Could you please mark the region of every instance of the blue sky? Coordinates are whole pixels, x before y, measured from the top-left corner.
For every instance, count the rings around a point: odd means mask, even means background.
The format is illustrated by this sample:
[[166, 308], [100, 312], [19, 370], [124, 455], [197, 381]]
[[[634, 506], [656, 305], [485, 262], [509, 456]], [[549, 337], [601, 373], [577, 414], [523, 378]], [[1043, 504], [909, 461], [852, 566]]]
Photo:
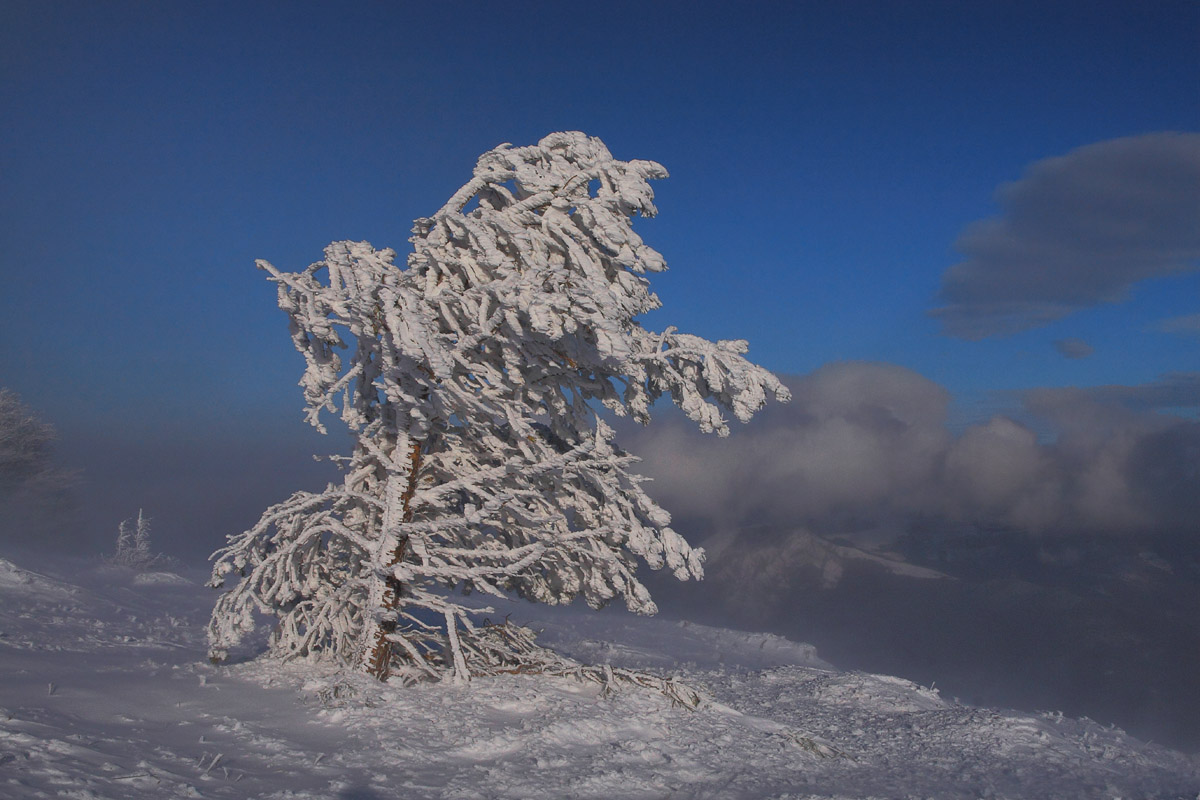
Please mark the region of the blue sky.
[[[601, 137], [619, 159], [657, 159], [672, 173], [656, 186], [660, 217], [637, 223], [644, 238], [665, 255], [673, 271], [654, 280], [665, 307], [649, 320], [714, 338], [748, 338], [753, 359], [778, 372], [799, 375], [840, 360], [879, 361], [911, 369], [950, 392], [960, 425], [983, 418], [1021, 391], [1038, 387], [1144, 386], [1200, 369], [1198, 250], [1186, 232], [1200, 189], [1188, 178], [1156, 202], [1183, 208], [1183, 226], [1136, 245], [1176, 253], [1178, 264], [1154, 263], [1099, 286], [1087, 263], [1065, 263], [1052, 290], [1076, 302], [1060, 319], [1005, 335], [950, 335], [930, 311], [953, 300], [938, 296], [946, 270], [968, 259], [960, 238], [973, 222], [1032, 213], [1052, 231], [1073, 213], [1029, 169], [1064, 155], [1089, 170], [1087, 146], [1162, 132], [1200, 132], [1200, 6], [1193, 2], [819, 3], [289, 3], [8, 2], [0, 32], [0, 176], [0, 275], [0, 380], [71, 439], [148, 442], [177, 451], [235, 441], [243, 453], [308, 446], [296, 381], [302, 365], [255, 257], [295, 270], [315, 260], [330, 240], [359, 239], [404, 251], [412, 218], [434, 212], [468, 177], [477, 155], [501, 142], [531, 144], [550, 131], [576, 129]], [[976, 295], [957, 307], [972, 324], [989, 324], [977, 294], [1036, 285], [988, 254], [1010, 246], [1003, 231], [977, 247]], [[1127, 176], [1133, 156], [1101, 150], [1094, 169]], [[1114, 178], [1105, 189], [1127, 199], [1139, 192]], [[997, 197], [1000, 186], [1030, 178], [1009, 196], [1011, 209]], [[106, 471], [103, 457], [80, 455], [92, 475]], [[1199, 400], [1193, 388], [1176, 410], [1192, 415]]]

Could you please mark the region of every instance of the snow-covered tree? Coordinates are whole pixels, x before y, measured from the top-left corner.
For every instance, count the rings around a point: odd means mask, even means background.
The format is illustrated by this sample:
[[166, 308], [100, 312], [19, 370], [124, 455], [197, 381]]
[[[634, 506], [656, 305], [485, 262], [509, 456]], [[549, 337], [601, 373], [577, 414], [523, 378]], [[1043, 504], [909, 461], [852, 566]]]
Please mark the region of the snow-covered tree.
[[54, 466], [53, 445], [56, 435], [54, 427], [38, 418], [13, 391], [0, 388], [0, 538], [10, 543], [17, 542], [31, 543], [58, 530], [69, 528], [76, 508], [73, 493], [78, 481], [78, 474]]
[[113, 564], [142, 570], [169, 565], [170, 559], [162, 555], [154, 554], [151, 549], [150, 538], [151, 533], [150, 518], [146, 517], [140, 508], [136, 521], [129, 519], [123, 520], [119, 526], [115, 554], [107, 560]]
[[277, 285], [279, 306], [289, 315], [292, 338], [308, 364], [302, 380], [309, 422], [324, 432], [323, 412], [338, 415], [356, 437], [353, 453], [340, 459], [345, 478], [321, 492], [297, 492], [215, 553], [212, 585], [221, 587], [232, 572], [243, 577], [217, 601], [209, 628], [210, 654], [218, 662], [255, 626], [255, 612], [277, 617], [270, 650], [281, 656], [329, 659], [358, 667], [379, 678], [465, 677], [546, 665], [523, 628], [479, 622], [491, 610], [462, 604], [450, 590], [563, 604], [577, 597], [598, 608], [618, 598], [638, 614], [657, 610], [636, 574], [639, 561], [683, 580], [702, 577], [702, 555], [669, 527], [670, 516], [645, 493], [632, 457], [614, 445], [612, 429], [596, 415], [599, 406], [646, 424], [654, 401], [666, 395], [705, 431], [728, 434], [725, 409], [744, 422], [772, 396], [785, 401], [789, 393], [772, 374], [744, 359], [747, 343], [647, 330], [634, 318], [660, 306], [644, 275], [665, 269], [663, 258], [634, 232], [631, 218], [656, 214], [648, 180], [667, 176], [657, 162], [615, 160], [600, 140], [569, 131], [553, 134], [531, 147], [500, 146], [480, 157], [473, 176], [434, 216], [416, 220], [406, 268], [395, 265], [396, 252], [360, 242], [336, 242], [326, 247], [324, 259], [295, 274], [257, 261]]
[[53, 426], [40, 421], [15, 393], [6, 389], [0, 389], [0, 496], [58, 482], [60, 474], [51, 465], [51, 448], [56, 435]]

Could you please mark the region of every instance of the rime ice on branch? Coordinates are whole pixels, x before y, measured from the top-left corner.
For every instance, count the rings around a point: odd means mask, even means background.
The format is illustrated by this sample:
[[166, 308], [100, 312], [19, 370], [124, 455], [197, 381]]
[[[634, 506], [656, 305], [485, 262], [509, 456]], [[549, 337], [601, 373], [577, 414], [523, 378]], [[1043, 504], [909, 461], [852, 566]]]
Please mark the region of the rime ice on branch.
[[637, 460], [616, 447], [594, 404], [647, 423], [654, 400], [666, 394], [704, 431], [728, 434], [723, 408], [744, 422], [772, 396], [786, 401], [788, 392], [773, 375], [743, 358], [747, 344], [644, 329], [634, 318], [661, 305], [644, 275], [666, 269], [662, 257], [633, 231], [631, 217], [655, 215], [649, 180], [667, 175], [657, 162], [615, 160], [600, 140], [571, 132], [551, 134], [531, 148], [502, 145], [480, 157], [473, 178], [432, 217], [416, 220], [406, 269], [394, 265], [395, 252], [360, 242], [333, 242], [323, 260], [296, 274], [257, 261], [277, 285], [279, 305], [290, 317], [292, 338], [308, 364], [302, 380], [309, 422], [323, 431], [323, 412], [338, 416], [357, 438], [353, 453], [342, 460], [344, 480], [320, 493], [300, 492], [266, 511], [258, 523], [216, 553], [212, 584], [220, 587], [231, 572], [245, 576], [218, 600], [209, 628], [212, 658], [219, 660], [254, 627], [255, 611], [278, 617], [270, 648], [277, 656], [331, 659], [360, 667], [379, 678], [466, 677], [543, 666], [522, 629], [477, 622], [485, 612], [455, 603], [451, 589], [562, 604], [579, 596], [596, 609], [619, 597], [635, 613], [655, 613], [655, 605], [635, 574], [639, 561], [685, 579], [702, 577], [702, 556], [669, 527], [670, 516], [642, 490], [643, 479], [629, 470]]

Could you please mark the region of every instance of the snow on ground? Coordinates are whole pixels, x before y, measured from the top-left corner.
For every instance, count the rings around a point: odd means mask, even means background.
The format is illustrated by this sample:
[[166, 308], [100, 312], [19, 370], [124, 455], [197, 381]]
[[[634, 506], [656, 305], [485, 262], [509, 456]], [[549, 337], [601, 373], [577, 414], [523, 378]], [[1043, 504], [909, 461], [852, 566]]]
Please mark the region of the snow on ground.
[[202, 627], [215, 596], [193, 574], [139, 573], [94, 564], [65, 575], [39, 574], [0, 559], [0, 798], [226, 798], [380, 800], [387, 798], [956, 798], [1196, 798], [1200, 793], [1200, 761], [1083, 720], [970, 707], [947, 702], [934, 691], [896, 678], [839, 671], [820, 660], [811, 647], [766, 634], [749, 634], [660, 619], [513, 605], [513, 619], [542, 629], [542, 641], [579, 660], [674, 673], [708, 692], [711, 701], [699, 712], [680, 709], [654, 691], [626, 688], [605, 697], [598, 686], [563, 678], [523, 675], [408, 688], [314, 673], [308, 665], [249, 661], [222, 668], [205, 663]]

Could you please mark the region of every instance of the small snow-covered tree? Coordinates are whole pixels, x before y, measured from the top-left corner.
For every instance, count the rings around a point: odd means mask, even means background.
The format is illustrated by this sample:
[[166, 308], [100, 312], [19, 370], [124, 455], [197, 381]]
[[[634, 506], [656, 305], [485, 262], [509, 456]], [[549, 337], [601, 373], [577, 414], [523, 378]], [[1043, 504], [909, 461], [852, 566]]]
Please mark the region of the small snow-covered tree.
[[146, 517], [140, 508], [136, 522], [131, 519], [123, 520], [119, 526], [115, 554], [107, 560], [113, 564], [140, 570], [145, 570], [169, 564], [170, 558], [152, 553], [150, 542], [150, 518]]
[[553, 134], [531, 147], [500, 146], [480, 157], [473, 178], [432, 217], [416, 220], [406, 268], [395, 265], [395, 252], [360, 242], [333, 242], [321, 260], [300, 273], [285, 273], [266, 261], [256, 262], [277, 285], [279, 305], [289, 316], [293, 341], [307, 362], [302, 384], [309, 422], [324, 432], [322, 412], [336, 413], [356, 437], [353, 453], [341, 459], [344, 479], [320, 492], [300, 492], [266, 511], [257, 524], [214, 554], [213, 586], [223, 586], [231, 572], [243, 577], [217, 601], [209, 628], [210, 654], [218, 662], [254, 627], [256, 611], [278, 618], [270, 649], [281, 656], [329, 659], [356, 666], [379, 678], [458, 677], [527, 668], [540, 663], [524, 629], [478, 622], [489, 610], [463, 605], [450, 589], [561, 604], [580, 596], [594, 608], [619, 598], [635, 613], [654, 613], [656, 607], [636, 574], [639, 561], [683, 579], [702, 577], [702, 554], [669, 528], [670, 516], [645, 493], [631, 457], [614, 444], [612, 429], [596, 416], [598, 405], [646, 424], [656, 399], [667, 395], [706, 432], [729, 433], [723, 409], [745, 422], [771, 396], [786, 401], [787, 390], [771, 373], [745, 360], [745, 341], [710, 341], [670, 329], [652, 333], [634, 318], [660, 306], [644, 274], [665, 269], [663, 258], [634, 232], [630, 219], [656, 213], [648, 180], [667, 176], [654, 161], [616, 161], [600, 140], [569, 131]]
[[150, 547], [150, 519], [145, 516], [143, 511], [140, 507], [133, 535], [133, 542], [134, 552], [140, 557], [144, 559], [149, 559], [153, 558]]
[[[119, 564], [125, 564], [136, 551], [135, 540], [135, 532], [131, 519], [124, 519], [119, 525], [115, 552], [112, 561]], [[139, 510], [139, 518], [141, 515], [141, 510]]]

